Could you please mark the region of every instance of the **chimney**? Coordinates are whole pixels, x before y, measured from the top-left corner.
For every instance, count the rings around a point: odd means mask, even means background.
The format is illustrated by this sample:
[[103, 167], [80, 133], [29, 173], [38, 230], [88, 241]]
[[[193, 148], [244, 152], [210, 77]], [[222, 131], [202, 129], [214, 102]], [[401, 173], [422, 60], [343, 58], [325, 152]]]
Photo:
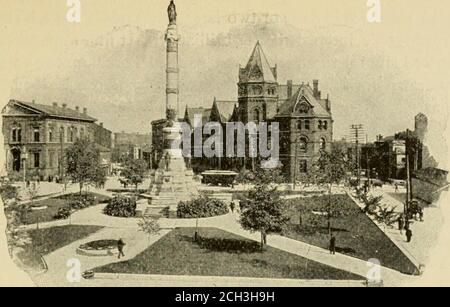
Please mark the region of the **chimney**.
[[85, 114], [86, 116], [87, 112], [87, 108], [85, 108], [87, 107], [83, 108], [83, 114]]
[[35, 100], [33, 98], [32, 103], [33, 104], [35, 104]]
[[53, 107], [56, 108], [58, 107], [58, 103], [57, 102], [53, 102]]
[[292, 94], [293, 88], [293, 82], [292, 80], [288, 80], [287, 83], [287, 97], [288, 99], [291, 98], [293, 93]]
[[62, 103], [62, 107], [65, 109], [67, 106], [67, 104], [65, 102], [63, 105]]
[[319, 80], [313, 80], [313, 84], [314, 96], [318, 99], [320, 99], [319, 82]]
[[78, 113], [80, 111], [79, 106], [75, 106], [77, 107], [75, 108]]
[[99, 125], [101, 125], [99, 126], [103, 128], [104, 125], [102, 121]]

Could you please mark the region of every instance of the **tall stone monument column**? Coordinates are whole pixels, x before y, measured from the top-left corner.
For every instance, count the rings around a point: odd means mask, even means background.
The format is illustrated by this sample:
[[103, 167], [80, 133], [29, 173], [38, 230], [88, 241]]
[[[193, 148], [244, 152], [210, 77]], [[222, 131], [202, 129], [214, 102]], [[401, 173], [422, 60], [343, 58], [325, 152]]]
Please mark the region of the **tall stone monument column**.
[[168, 10], [169, 24], [165, 35], [166, 47], [166, 125], [163, 129], [163, 156], [152, 180], [149, 193], [149, 206], [145, 213], [148, 216], [157, 214], [168, 207], [169, 209], [169, 214], [174, 215], [179, 202], [189, 200], [198, 195], [197, 185], [193, 178], [193, 172], [187, 169], [185, 163], [181, 146], [182, 130], [178, 121], [179, 85], [178, 46], [179, 37], [176, 22], [177, 16], [176, 7], [173, 0], [171, 0]]
[[166, 47], [166, 118], [168, 122], [167, 127], [163, 130], [164, 140], [164, 156], [171, 160], [183, 158], [180, 146], [175, 142], [181, 140], [181, 128], [178, 122], [179, 94], [179, 77], [178, 54], [178, 47], [179, 37], [176, 22], [177, 15], [175, 3], [171, 0], [170, 4], [168, 8], [169, 24], [165, 35]]

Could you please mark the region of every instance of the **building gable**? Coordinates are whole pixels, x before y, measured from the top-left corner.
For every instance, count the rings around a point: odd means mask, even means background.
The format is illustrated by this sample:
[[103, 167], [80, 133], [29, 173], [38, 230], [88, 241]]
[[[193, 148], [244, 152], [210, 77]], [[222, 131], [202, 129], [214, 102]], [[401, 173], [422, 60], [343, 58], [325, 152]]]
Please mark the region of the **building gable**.
[[36, 110], [34, 110], [25, 106], [20, 105], [15, 103], [14, 101], [10, 101], [2, 110], [2, 115], [5, 116], [38, 116], [43, 114], [43, 113]]

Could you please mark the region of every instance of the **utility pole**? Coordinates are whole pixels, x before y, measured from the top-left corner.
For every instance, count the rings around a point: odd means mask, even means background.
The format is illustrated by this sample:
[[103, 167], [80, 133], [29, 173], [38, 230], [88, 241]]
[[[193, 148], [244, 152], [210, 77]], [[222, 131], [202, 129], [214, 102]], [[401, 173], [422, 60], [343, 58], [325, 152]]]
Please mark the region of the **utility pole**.
[[355, 143], [356, 147], [356, 156], [357, 172], [358, 184], [360, 181], [360, 174], [361, 162], [359, 149], [359, 145], [363, 140], [363, 131], [364, 129], [362, 124], [355, 124], [350, 126], [350, 137], [351, 141]]
[[407, 175], [406, 190], [407, 188], [406, 195], [405, 209], [405, 213], [408, 217], [408, 213], [409, 205], [411, 200], [410, 193], [411, 189], [410, 182], [410, 175], [409, 160], [409, 156], [407, 152], [406, 155], [406, 171]]
[[294, 168], [293, 185], [293, 189], [295, 192], [296, 187], [296, 183], [297, 169], [297, 164], [298, 146], [298, 140], [297, 138], [295, 143], [294, 160]]

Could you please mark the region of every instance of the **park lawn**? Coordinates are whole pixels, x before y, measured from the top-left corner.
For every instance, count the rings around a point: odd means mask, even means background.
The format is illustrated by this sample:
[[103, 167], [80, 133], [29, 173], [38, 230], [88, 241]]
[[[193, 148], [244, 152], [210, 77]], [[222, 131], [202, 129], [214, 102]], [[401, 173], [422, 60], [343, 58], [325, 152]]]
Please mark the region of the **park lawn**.
[[44, 269], [43, 264], [41, 259], [41, 255], [46, 255], [75, 241], [85, 238], [94, 233], [104, 228], [103, 227], [97, 226], [71, 225], [63, 226], [41, 229], [36, 229], [28, 231], [28, 232], [33, 242], [29, 245], [25, 246], [24, 250], [17, 255], [26, 266], [39, 270]]
[[[34, 201], [30, 206], [35, 207], [47, 206], [47, 208], [42, 210], [28, 212], [25, 219], [26, 220], [22, 221], [25, 225], [34, 224], [39, 220], [40, 223], [54, 221], [54, 216], [58, 213], [58, 209], [67, 207], [71, 201], [78, 199], [79, 195], [77, 192], [72, 194], [68, 194], [47, 199]], [[96, 197], [96, 204], [103, 203], [109, 200], [110, 197], [94, 193], [83, 193], [83, 195], [91, 195]]]
[[311, 260], [273, 248], [267, 247], [264, 252], [260, 252], [259, 243], [215, 228], [200, 228], [199, 233], [200, 239], [197, 243], [193, 241], [194, 228], [178, 228], [169, 233], [136, 257], [130, 260], [100, 267], [95, 269], [96, 272], [111, 273], [136, 274], [186, 275], [201, 276], [221, 276], [267, 278], [312, 279], [345, 280], [364, 280], [361, 276], [327, 266]]
[[[368, 260], [374, 258], [379, 260], [382, 266], [388, 267], [406, 274], [417, 274], [417, 268], [401, 251], [373, 222], [368, 216], [361, 211], [357, 205], [346, 195], [332, 195], [332, 201], [339, 201], [344, 203], [349, 212], [353, 212], [353, 214], [335, 219], [331, 221], [332, 231], [336, 237], [336, 248], [337, 252], [345, 254], [364, 260]], [[313, 208], [327, 204], [328, 198], [327, 195], [315, 197], [294, 199], [288, 201], [288, 213], [290, 217], [290, 221], [283, 233], [284, 236], [310, 244], [323, 248], [328, 249], [330, 237], [328, 233], [326, 218], [323, 218], [319, 225], [315, 227], [310, 224], [312, 213], [308, 212], [302, 215], [302, 226], [300, 226], [300, 215], [297, 208], [302, 203]]]

